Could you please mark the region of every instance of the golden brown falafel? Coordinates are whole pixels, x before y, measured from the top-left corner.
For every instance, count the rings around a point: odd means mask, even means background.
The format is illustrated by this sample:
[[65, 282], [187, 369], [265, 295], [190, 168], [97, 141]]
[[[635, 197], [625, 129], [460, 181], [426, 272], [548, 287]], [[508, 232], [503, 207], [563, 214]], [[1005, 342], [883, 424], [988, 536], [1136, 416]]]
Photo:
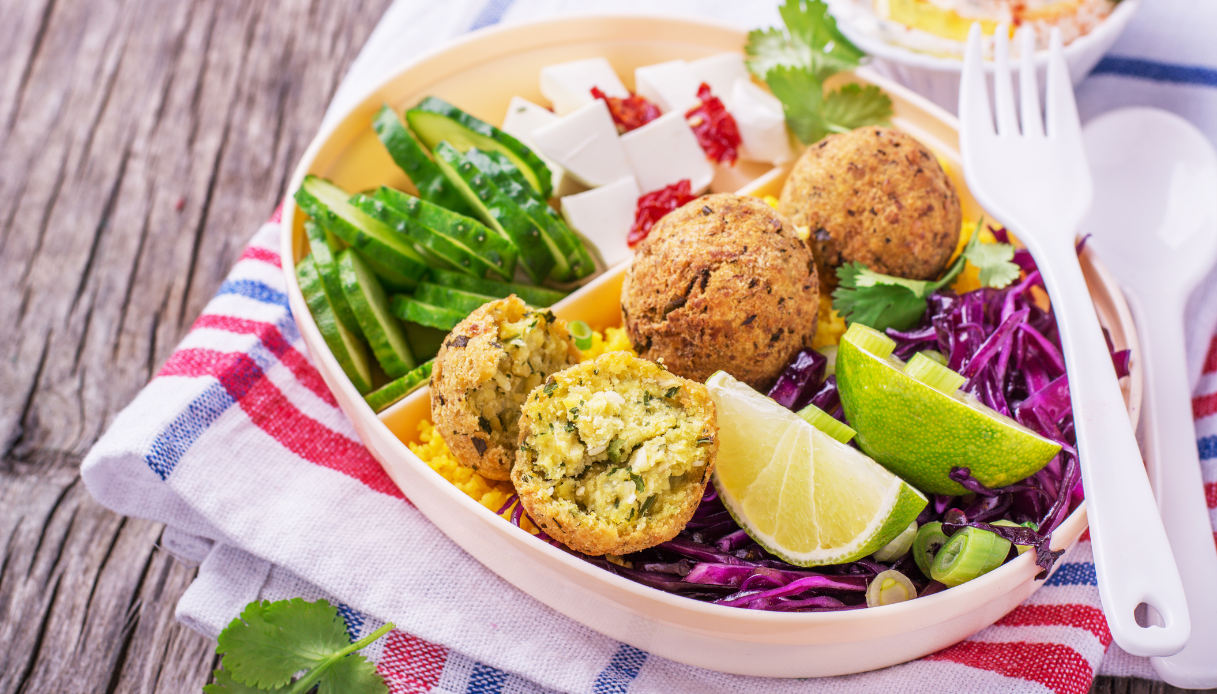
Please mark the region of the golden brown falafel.
[[962, 224], [959, 196], [934, 155], [915, 138], [893, 129], [871, 126], [827, 137], [806, 150], [794, 166], [783, 187], [777, 208], [798, 227], [807, 229], [824, 287], [836, 286], [836, 267], [857, 260], [877, 272], [915, 279], [935, 279], [942, 273], [956, 248]]
[[796, 235], [793, 225], [763, 201], [747, 196], [719, 194], [700, 197], [663, 217], [640, 245], [625, 277], [622, 292], [622, 321], [639, 356], [660, 361], [675, 374], [701, 382], [720, 368], [756, 388], [768, 387], [796, 352], [810, 345], [816, 331], [819, 289], [811, 251]]
[[618, 350], [551, 375], [542, 387], [533, 390], [522, 408], [519, 444], [511, 477], [522, 504], [540, 528], [570, 548], [591, 555], [631, 553], [674, 538], [692, 517], [701, 499], [714, 466], [718, 442], [715, 406], [704, 386], [672, 374], [653, 363]]
[[514, 294], [506, 298], [486, 303], [471, 313], [453, 329], [445, 339], [435, 359], [431, 381], [431, 416], [438, 430], [458, 462], [490, 479], [507, 480], [514, 460], [518, 436], [520, 407], [531, 390], [542, 383], [546, 377], [578, 361], [578, 353], [564, 321], [555, 318], [549, 310], [533, 310]]

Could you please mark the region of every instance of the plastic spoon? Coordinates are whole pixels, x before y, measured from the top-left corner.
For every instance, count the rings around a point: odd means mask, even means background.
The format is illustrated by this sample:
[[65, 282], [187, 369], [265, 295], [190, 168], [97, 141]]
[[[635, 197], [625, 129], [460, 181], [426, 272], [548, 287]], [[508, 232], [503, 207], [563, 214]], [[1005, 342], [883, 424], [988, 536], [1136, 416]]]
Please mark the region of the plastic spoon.
[[1139, 355], [1146, 381], [1146, 445], [1150, 478], [1186, 594], [1192, 633], [1184, 649], [1175, 655], [1152, 658], [1153, 668], [1171, 685], [1198, 689], [1217, 686], [1217, 552], [1202, 487], [1184, 337], [1184, 305], [1192, 292], [1217, 261], [1217, 155], [1204, 135], [1182, 118], [1158, 109], [1130, 108], [1107, 113], [1086, 125], [1083, 136], [1094, 183], [1094, 202], [1082, 231], [1091, 234], [1095, 250], [1124, 289], [1136, 315], [1143, 355]]

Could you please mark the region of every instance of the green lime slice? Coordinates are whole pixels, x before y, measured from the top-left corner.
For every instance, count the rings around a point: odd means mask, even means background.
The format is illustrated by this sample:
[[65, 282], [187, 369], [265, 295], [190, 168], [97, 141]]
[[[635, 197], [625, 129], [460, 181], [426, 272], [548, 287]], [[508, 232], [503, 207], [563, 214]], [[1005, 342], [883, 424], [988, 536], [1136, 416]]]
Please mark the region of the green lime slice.
[[713, 481], [725, 506], [742, 528], [766, 550], [790, 563], [801, 566], [838, 564], [860, 559], [880, 549], [905, 530], [929, 502], [923, 494], [863, 454], [814, 427], [799, 416], [721, 371], [711, 376], [706, 383], [717, 409], [719, 426], [719, 450]]
[[948, 477], [953, 466], [967, 467], [978, 481], [991, 488], [1009, 485], [1036, 473], [1059, 452], [1061, 446], [986, 406], [972, 396], [958, 391], [962, 378], [931, 358], [911, 360], [912, 374], [901, 360], [891, 356], [890, 338], [856, 322], [844, 334], [837, 355], [837, 381], [846, 419], [857, 433], [856, 440], [863, 451], [925, 493], [960, 495], [968, 490]]

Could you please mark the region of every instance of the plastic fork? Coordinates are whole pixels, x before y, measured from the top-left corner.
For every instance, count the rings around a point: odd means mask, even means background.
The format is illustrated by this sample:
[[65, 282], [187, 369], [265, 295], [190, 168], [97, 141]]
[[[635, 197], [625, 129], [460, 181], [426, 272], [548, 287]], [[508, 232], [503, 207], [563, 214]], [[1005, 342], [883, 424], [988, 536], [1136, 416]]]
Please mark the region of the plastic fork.
[[1075, 429], [1100, 596], [1113, 639], [1127, 652], [1143, 656], [1162, 656], [1181, 651], [1189, 636], [1190, 626], [1182, 584], [1152, 492], [1105, 340], [1078, 261], [1075, 245], [1076, 232], [1092, 200], [1092, 186], [1071, 84], [1064, 59], [1059, 31], [1051, 33], [1044, 114], [1040, 109], [1031, 32], [1021, 30], [1020, 111], [1016, 113], [1009, 60], [1008, 30], [1001, 26], [995, 34], [994, 99], [992, 112], [986, 86], [979, 25], [973, 25], [968, 39], [960, 89], [960, 139], [964, 171], [968, 186], [983, 207], [1005, 223], [1033, 253], [1049, 294], [1060, 331], [1070, 385]]

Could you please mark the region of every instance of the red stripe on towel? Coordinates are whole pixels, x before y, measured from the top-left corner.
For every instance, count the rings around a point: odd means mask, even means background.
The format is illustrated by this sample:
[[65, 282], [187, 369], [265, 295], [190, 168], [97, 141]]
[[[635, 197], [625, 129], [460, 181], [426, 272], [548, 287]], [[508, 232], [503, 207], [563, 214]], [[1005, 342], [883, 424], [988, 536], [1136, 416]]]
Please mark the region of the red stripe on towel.
[[384, 679], [391, 694], [424, 694], [430, 692], [438, 684], [448, 657], [448, 651], [445, 647], [425, 641], [417, 637], [394, 629], [388, 636], [376, 668]]
[[282, 335], [278, 328], [270, 323], [214, 314], [206, 314], [199, 317], [192, 328], [206, 328], [222, 330], [237, 334], [248, 334], [257, 336], [264, 346], [286, 366], [300, 383], [333, 407], [337, 407], [338, 403], [317, 370], [304, 354], [294, 348]]
[[977, 641], [965, 641], [925, 657], [926, 660], [945, 660], [996, 673], [1006, 677], [1033, 681], [1041, 684], [1059, 694], [1085, 694], [1090, 688], [1093, 678], [1093, 671], [1087, 659], [1072, 648], [1059, 643], [1019, 642], [1000, 643]]
[[996, 623], [1000, 625], [1011, 626], [1052, 626], [1061, 625], [1085, 629], [1095, 635], [1103, 646], [1107, 647], [1111, 642], [1111, 635], [1103, 613], [1098, 607], [1084, 604], [1025, 604], [1017, 607]]

